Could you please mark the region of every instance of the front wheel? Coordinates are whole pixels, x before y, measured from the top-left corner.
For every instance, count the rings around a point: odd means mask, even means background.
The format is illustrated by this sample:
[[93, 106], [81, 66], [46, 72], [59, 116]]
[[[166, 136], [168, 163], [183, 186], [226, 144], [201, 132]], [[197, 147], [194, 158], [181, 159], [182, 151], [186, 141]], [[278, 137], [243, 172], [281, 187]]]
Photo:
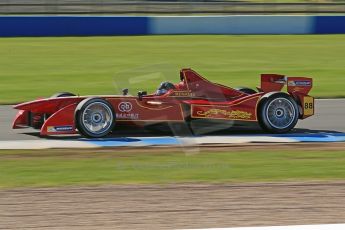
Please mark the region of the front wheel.
[[275, 133], [285, 133], [289, 131], [294, 128], [298, 121], [299, 114], [298, 113], [298, 107], [296, 102], [288, 95], [284, 93], [275, 93], [270, 95], [263, 97], [260, 102], [258, 110], [258, 117], [260, 126], [264, 129], [270, 132]]
[[76, 126], [79, 132], [83, 135], [89, 137], [96, 138], [103, 137], [109, 134], [113, 130], [115, 123], [115, 116], [114, 111], [111, 104], [107, 101], [103, 99], [99, 98], [88, 98], [79, 103], [75, 111], [75, 120]]

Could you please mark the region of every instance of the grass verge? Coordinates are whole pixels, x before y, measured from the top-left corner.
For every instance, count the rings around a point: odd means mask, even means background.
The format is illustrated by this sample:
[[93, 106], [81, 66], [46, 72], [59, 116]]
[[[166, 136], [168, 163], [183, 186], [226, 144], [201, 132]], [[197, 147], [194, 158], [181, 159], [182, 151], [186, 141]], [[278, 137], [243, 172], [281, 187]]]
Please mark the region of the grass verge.
[[114, 94], [119, 92], [121, 88], [130, 88], [133, 95], [139, 90], [154, 91], [162, 80], [178, 81], [178, 70], [183, 67], [192, 67], [210, 80], [232, 86], [245, 86], [254, 87], [259, 85], [259, 73], [279, 73], [291, 76], [310, 76], [314, 78], [314, 87], [311, 94], [320, 97], [345, 97], [344, 85], [345, 35], [234, 35], [230, 36], [222, 35], [197, 35], [181, 36], [130, 36], [108, 37], [14, 38], [0, 38], [0, 103], [12, 103], [34, 99], [41, 96], [48, 97], [56, 92], [69, 91], [79, 94]]
[[172, 183], [203, 182], [207, 183], [236, 182], [248, 182], [318, 180], [330, 180], [345, 179], [345, 150], [278, 150], [241, 150], [235, 151], [213, 149], [213, 151], [203, 151], [199, 154], [189, 155], [173, 150], [137, 150], [130, 151], [108, 150], [43, 150], [39, 151], [27, 150], [10, 151], [0, 150], [0, 188], [43, 186], [86, 185], [109, 184], [158, 183]]

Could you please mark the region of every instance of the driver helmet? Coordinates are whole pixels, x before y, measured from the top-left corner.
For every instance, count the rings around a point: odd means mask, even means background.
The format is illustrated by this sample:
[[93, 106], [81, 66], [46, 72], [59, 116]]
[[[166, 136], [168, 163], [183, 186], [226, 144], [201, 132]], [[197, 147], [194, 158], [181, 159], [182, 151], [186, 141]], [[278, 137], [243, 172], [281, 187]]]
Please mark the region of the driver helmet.
[[162, 95], [168, 92], [169, 90], [174, 89], [175, 89], [174, 83], [173, 85], [171, 82], [162, 82], [159, 87], [157, 91], [156, 90], [156, 95]]

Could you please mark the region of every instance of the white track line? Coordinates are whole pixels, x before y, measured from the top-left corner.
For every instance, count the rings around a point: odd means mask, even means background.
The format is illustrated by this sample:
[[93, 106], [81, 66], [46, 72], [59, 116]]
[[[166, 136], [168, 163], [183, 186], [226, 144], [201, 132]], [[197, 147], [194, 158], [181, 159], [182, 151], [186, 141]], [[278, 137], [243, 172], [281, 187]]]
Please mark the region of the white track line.
[[258, 136], [247, 136], [249, 137], [243, 136], [206, 136], [202, 137], [182, 138], [181, 139], [184, 143], [199, 144], [235, 144], [250, 143], [254, 142], [273, 143], [285, 143], [298, 142], [297, 140], [290, 138], [280, 137]]
[[77, 141], [73, 141], [49, 140], [20, 140], [16, 141], [0, 141], [0, 149], [7, 149], [5, 150], [14, 149], [40, 149], [59, 148], [94, 148], [98, 146], [96, 146], [86, 142]]
[[[291, 138], [279, 137], [257, 136], [247, 136], [249, 137], [241, 136], [205, 136], [203, 137], [162, 137], [152, 138], [144, 137], [134, 138], [138, 141], [129, 141], [129, 142], [118, 140], [112, 140], [110, 139], [105, 141], [99, 140], [90, 141], [84, 140], [85, 141], [77, 140], [48, 140], [44, 139], [38, 140], [29, 140], [7, 141], [0, 141], [0, 149], [39, 149], [62, 148], [89, 148], [112, 147], [119, 147], [123, 146], [134, 147], [138, 147], [160, 145], [167, 145], [176, 146], [181, 145], [186, 146], [190, 146], [206, 144], [240, 144], [256, 142], [267, 143], [284, 143], [299, 142]], [[169, 142], [163, 141], [167, 138], [176, 140], [175, 144], [169, 144]], [[162, 142], [158, 141], [162, 138]]]

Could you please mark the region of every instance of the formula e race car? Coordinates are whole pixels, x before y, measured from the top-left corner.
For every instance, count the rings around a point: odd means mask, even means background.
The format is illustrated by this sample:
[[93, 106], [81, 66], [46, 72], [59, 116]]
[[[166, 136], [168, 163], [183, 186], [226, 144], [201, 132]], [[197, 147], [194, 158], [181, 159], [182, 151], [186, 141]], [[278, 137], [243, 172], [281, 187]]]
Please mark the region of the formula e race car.
[[[16, 105], [13, 107], [19, 110], [13, 122], [13, 129], [28, 127], [40, 129], [40, 135], [80, 134], [87, 137], [97, 138], [106, 136], [119, 126], [125, 125], [137, 127], [160, 123], [173, 123], [188, 124], [193, 121], [200, 120], [212, 120], [225, 123], [229, 121], [247, 123], [258, 123], [262, 129], [272, 133], [285, 133], [294, 128], [299, 119], [304, 119], [314, 114], [314, 98], [308, 94], [312, 87], [312, 79], [305, 77], [288, 77], [277, 74], [261, 74], [261, 86], [255, 90], [248, 88], [240, 88], [236, 89], [210, 82], [191, 69], [181, 69], [180, 74], [180, 82], [175, 84], [168, 82], [162, 82], [156, 92], [149, 94], [140, 90], [137, 96], [130, 96], [127, 89], [123, 89], [123, 95], [98, 96], [76, 96], [70, 93], [59, 93], [49, 98], [36, 100]], [[287, 84], [287, 93], [280, 91]]]

